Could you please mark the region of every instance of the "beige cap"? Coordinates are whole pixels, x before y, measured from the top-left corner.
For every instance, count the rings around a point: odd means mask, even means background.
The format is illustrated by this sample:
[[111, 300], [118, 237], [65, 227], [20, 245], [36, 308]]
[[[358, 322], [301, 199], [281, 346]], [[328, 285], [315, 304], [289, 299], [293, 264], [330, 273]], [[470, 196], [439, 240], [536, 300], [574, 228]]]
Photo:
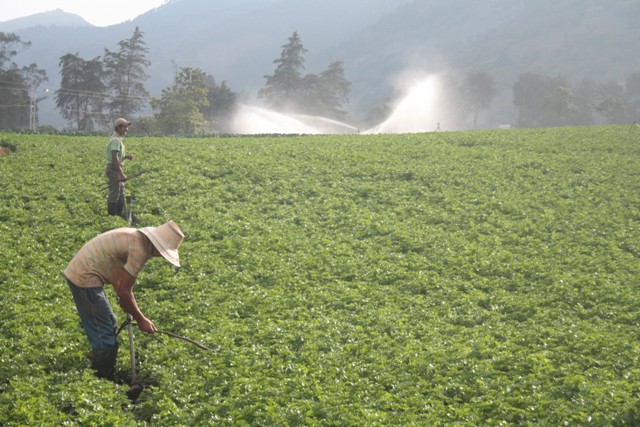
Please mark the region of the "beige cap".
[[131, 122], [126, 120], [127, 119], [121, 118], [119, 118], [115, 120], [115, 127], [117, 127], [121, 125], [127, 125], [127, 126], [131, 124]]
[[149, 238], [149, 239], [162, 256], [175, 266], [180, 268], [178, 249], [184, 237], [183, 233], [179, 227], [174, 221], [171, 220], [166, 223], [158, 227], [145, 227], [138, 230]]

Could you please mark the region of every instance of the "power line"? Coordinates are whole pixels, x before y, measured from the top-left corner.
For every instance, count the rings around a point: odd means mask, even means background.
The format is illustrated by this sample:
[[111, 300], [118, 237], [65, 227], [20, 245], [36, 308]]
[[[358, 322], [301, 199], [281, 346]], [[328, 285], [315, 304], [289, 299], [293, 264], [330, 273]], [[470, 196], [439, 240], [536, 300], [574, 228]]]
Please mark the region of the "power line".
[[[119, 100], [124, 101], [129, 100], [134, 101], [132, 100], [147, 101], [151, 96], [137, 96], [113, 94], [106, 92], [91, 91], [82, 89], [64, 88], [61, 87], [57, 89], [48, 89], [48, 91], [53, 91], [57, 94], [81, 95], [86, 97], [99, 98], [110, 98], [114, 100]], [[0, 88], [18, 89], [27, 91], [31, 90], [31, 86], [14, 82], [4, 81], [0, 80], [0, 84], [5, 84], [8, 86], [0, 86]]]

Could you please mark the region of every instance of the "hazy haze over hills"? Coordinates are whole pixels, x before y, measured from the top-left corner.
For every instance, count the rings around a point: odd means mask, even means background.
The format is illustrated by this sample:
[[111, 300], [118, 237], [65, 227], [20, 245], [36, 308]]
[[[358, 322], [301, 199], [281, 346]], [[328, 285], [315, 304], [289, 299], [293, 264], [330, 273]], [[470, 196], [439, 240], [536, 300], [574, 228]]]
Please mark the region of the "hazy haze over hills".
[[[501, 91], [483, 125], [492, 126], [512, 120], [511, 89], [519, 74], [526, 72], [563, 76], [574, 82], [586, 77], [598, 82], [623, 81], [631, 72], [640, 71], [640, 58], [636, 53], [640, 38], [640, 2], [620, 0], [605, 2], [597, 0], [484, 0], [480, 2], [472, 0], [325, 0], [321, 2], [308, 0], [174, 0], [129, 22], [104, 28], [81, 26], [76, 19], [63, 24], [63, 16], [48, 15], [49, 26], [24, 18], [0, 24], [0, 31], [14, 32], [33, 46], [14, 58], [19, 65], [36, 64], [47, 71], [50, 87], [56, 89], [59, 83], [59, 58], [68, 53], [78, 53], [84, 60], [102, 56], [105, 48], [116, 51], [118, 42], [131, 36], [136, 25], [143, 32], [151, 64], [146, 85], [152, 96], [159, 96], [162, 89], [171, 85], [177, 67], [199, 67], [219, 81], [225, 81], [232, 90], [245, 93], [252, 99], [265, 82], [264, 75], [272, 74], [283, 46], [294, 31], [298, 31], [306, 50], [306, 73], [320, 73], [334, 60], [344, 61], [346, 78], [352, 82], [351, 104], [347, 106], [353, 116], [362, 116], [393, 95], [394, 82], [407, 70], [414, 69], [426, 73], [447, 72], [459, 78], [470, 72], [483, 71], [493, 75]], [[52, 108], [52, 99], [41, 103], [40, 123], [61, 126], [63, 122]]]

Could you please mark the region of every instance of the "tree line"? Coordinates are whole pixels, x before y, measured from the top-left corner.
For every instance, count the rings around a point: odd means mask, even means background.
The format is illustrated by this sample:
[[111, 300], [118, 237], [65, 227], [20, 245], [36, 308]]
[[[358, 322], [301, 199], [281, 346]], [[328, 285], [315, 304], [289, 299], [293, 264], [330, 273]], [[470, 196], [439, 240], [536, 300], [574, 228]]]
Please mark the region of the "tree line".
[[35, 127], [35, 118], [37, 103], [43, 96], [38, 97], [37, 88], [48, 79], [45, 71], [38, 68], [36, 64], [20, 67], [11, 59], [24, 50], [30, 47], [31, 42], [23, 42], [16, 34], [0, 32], [0, 130], [11, 130]]
[[514, 105], [518, 108], [517, 127], [551, 127], [571, 125], [591, 125], [600, 123], [621, 124], [637, 122], [640, 118], [640, 72], [634, 72], [629, 75], [623, 83], [611, 81], [604, 83], [598, 83], [589, 79], [583, 79], [574, 85], [562, 76], [553, 77], [532, 73], [521, 74], [513, 87]]
[[[150, 65], [144, 34], [136, 27], [131, 37], [119, 42], [116, 50], [105, 49], [101, 57], [82, 59], [78, 53], [61, 56], [59, 63], [61, 80], [60, 87], [54, 92], [56, 107], [71, 129], [80, 132], [89, 132], [109, 126], [116, 117], [136, 117], [135, 133], [153, 135], [188, 135], [230, 132], [241, 95], [199, 68], [187, 67], [177, 69], [173, 84], [162, 91], [159, 97], [151, 97], [144, 84], [149, 78], [147, 70]], [[562, 76], [553, 77], [532, 73], [520, 74], [512, 88], [514, 105], [518, 111], [516, 127], [546, 127], [608, 123], [625, 123], [637, 121], [640, 110], [640, 72], [630, 74], [624, 83], [597, 83], [588, 79], [573, 85]], [[266, 83], [257, 95], [267, 107], [282, 113], [308, 114], [338, 120], [346, 120], [351, 84], [345, 76], [344, 62], [332, 61], [325, 71], [303, 74], [306, 51], [297, 30], [282, 47], [280, 57], [274, 61], [275, 67], [273, 74], [264, 76]], [[38, 119], [38, 103], [46, 97], [39, 88], [48, 78], [46, 72], [34, 64], [20, 68], [12, 59], [30, 46], [30, 42], [23, 42], [16, 34], [0, 32], [0, 130], [36, 130]], [[477, 127], [481, 112], [490, 108], [498, 92], [494, 78], [486, 72], [471, 72], [459, 82], [450, 76], [446, 77], [443, 91], [447, 100], [440, 108], [449, 119], [470, 128]], [[391, 107], [387, 104], [372, 108], [366, 121], [370, 124], [380, 123], [389, 115]], [[137, 117], [147, 106], [151, 106], [152, 116]]]

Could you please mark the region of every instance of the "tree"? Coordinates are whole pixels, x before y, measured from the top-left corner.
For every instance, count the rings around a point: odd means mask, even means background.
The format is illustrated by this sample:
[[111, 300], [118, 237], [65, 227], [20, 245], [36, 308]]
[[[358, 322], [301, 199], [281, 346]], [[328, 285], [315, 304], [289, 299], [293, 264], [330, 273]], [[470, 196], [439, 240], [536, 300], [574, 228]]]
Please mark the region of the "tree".
[[640, 72], [635, 72], [630, 74], [626, 80], [625, 85], [627, 97], [632, 105], [634, 112], [633, 110], [634, 121], [637, 122], [640, 120]]
[[31, 43], [29, 42], [23, 42], [20, 37], [13, 33], [8, 33], [0, 32], [0, 70], [4, 71], [13, 66], [14, 68], [16, 64], [10, 63], [11, 59], [21, 51], [30, 47]]
[[106, 104], [112, 119], [118, 117], [131, 117], [142, 109], [149, 99], [149, 94], [143, 84], [149, 77], [145, 70], [151, 63], [145, 58], [148, 50], [143, 39], [143, 33], [136, 27], [131, 38], [118, 43], [120, 47], [119, 52], [112, 52], [105, 48], [103, 78], [110, 97]]
[[106, 89], [102, 81], [102, 63], [99, 57], [86, 61], [79, 57], [77, 54], [67, 54], [60, 58], [61, 78], [60, 88], [56, 92], [56, 106], [60, 110], [62, 117], [68, 120], [71, 125], [75, 126], [78, 131], [92, 131], [98, 123], [106, 126], [107, 121], [104, 116], [103, 109]]
[[45, 71], [38, 68], [35, 63], [22, 68], [22, 75], [26, 85], [30, 88], [30, 112], [29, 116], [31, 130], [35, 130], [37, 128], [38, 118], [38, 103], [47, 97], [45, 96], [38, 96], [38, 88], [43, 82], [48, 81], [48, 78]]
[[575, 98], [571, 90], [565, 87], [557, 87], [545, 96], [542, 108], [542, 113], [540, 119], [540, 124], [547, 127], [566, 126], [575, 123], [575, 117], [578, 111], [578, 108], [575, 102]]
[[293, 112], [326, 117], [334, 119], [343, 119], [346, 113], [342, 108], [343, 103], [347, 102], [351, 84], [345, 77], [343, 63], [339, 61], [335, 61], [330, 64], [328, 69], [319, 74], [313, 74], [301, 75], [304, 68], [304, 55], [307, 51], [304, 47], [297, 32], [290, 37], [288, 44], [282, 46], [281, 57], [273, 62], [278, 64], [273, 75], [264, 76], [267, 81], [265, 87], [258, 92], [259, 97], [265, 99], [267, 106], [281, 112]]
[[575, 86], [574, 93], [575, 104], [577, 108], [577, 111], [575, 115], [575, 122], [572, 124], [579, 125], [593, 125], [595, 121], [593, 113], [594, 111], [594, 101], [597, 96], [598, 90], [598, 85], [593, 80], [587, 79], [583, 79]]
[[339, 120], [345, 118], [346, 112], [342, 110], [342, 102], [347, 102], [351, 84], [344, 76], [344, 72], [343, 63], [339, 61], [333, 61], [328, 68], [319, 75], [315, 74], [307, 74], [302, 78], [298, 95], [298, 112], [307, 114], [320, 116]]
[[596, 110], [607, 118], [608, 123], [613, 124], [621, 124], [633, 122], [633, 110], [628, 100], [622, 96], [615, 96], [611, 95], [603, 98], [596, 106]]
[[470, 110], [473, 117], [472, 122], [473, 127], [477, 127], [478, 117], [481, 110], [489, 108], [497, 93], [493, 77], [484, 72], [478, 72], [468, 75], [462, 84], [463, 97], [466, 104], [466, 108]]
[[199, 68], [181, 68], [175, 78], [174, 85], [170, 88], [163, 89], [160, 99], [152, 98], [152, 108], [159, 112], [155, 114], [156, 122], [161, 132], [174, 135], [191, 135], [200, 134], [206, 129], [206, 121], [203, 113], [209, 106], [207, 80], [206, 74]]
[[627, 92], [622, 84], [614, 81], [610, 81], [599, 85], [598, 90], [598, 94], [594, 102], [596, 111], [606, 118], [607, 123], [614, 124], [622, 124], [634, 121], [634, 109], [632, 104], [627, 96]]
[[259, 98], [264, 98], [269, 107], [280, 111], [293, 110], [300, 104], [300, 97], [302, 77], [301, 73], [304, 68], [304, 60], [303, 55], [307, 52], [302, 43], [297, 31], [289, 38], [288, 44], [282, 46], [281, 57], [273, 62], [278, 65], [273, 75], [265, 75], [266, 83], [265, 88], [261, 89], [258, 94]]
[[37, 90], [40, 84], [48, 79], [44, 70], [38, 69], [36, 63], [21, 69], [11, 60], [17, 54], [31, 46], [31, 42], [23, 42], [20, 37], [12, 33], [6, 33], [0, 32], [0, 129], [17, 129], [24, 128], [28, 125], [34, 126], [37, 120], [37, 102], [43, 98], [37, 96]]
[[320, 92], [316, 94], [320, 101], [320, 109], [315, 113], [325, 117], [341, 120], [346, 116], [346, 112], [342, 109], [344, 103], [348, 102], [351, 88], [351, 83], [345, 78], [343, 62], [339, 61], [334, 61], [329, 66], [327, 70], [323, 71], [320, 75]]
[[231, 121], [236, 110], [237, 104], [237, 94], [231, 91], [224, 81], [219, 85], [216, 84], [215, 79], [211, 76], [206, 76], [205, 82], [208, 90], [207, 95], [208, 104], [203, 110], [203, 114], [205, 119], [209, 124], [212, 130], [227, 134], [231, 129]]
[[29, 122], [28, 115], [30, 104], [26, 84], [23, 77], [17, 68], [0, 71], [0, 129], [10, 129], [15, 130], [27, 127]]
[[559, 87], [569, 87], [568, 82], [562, 77], [550, 77], [533, 73], [526, 73], [520, 75], [513, 87], [514, 104], [519, 110], [517, 124], [520, 127], [539, 127], [544, 126], [543, 121], [544, 105], [546, 97], [555, 89]]

